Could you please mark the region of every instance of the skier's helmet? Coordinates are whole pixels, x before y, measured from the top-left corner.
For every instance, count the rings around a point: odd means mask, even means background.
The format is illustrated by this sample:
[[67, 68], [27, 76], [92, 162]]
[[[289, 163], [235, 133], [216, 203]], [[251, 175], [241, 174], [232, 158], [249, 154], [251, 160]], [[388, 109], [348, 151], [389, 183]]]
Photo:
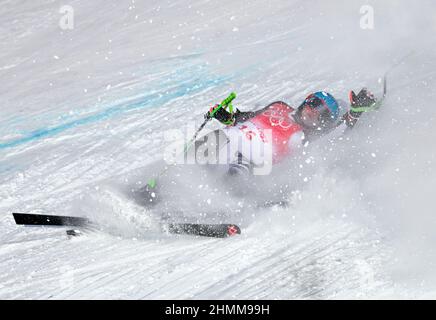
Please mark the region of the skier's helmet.
[[323, 127], [327, 127], [331, 126], [335, 123], [339, 116], [339, 112], [340, 112], [338, 103], [334, 97], [330, 94], [323, 91], [321, 91], [309, 95], [298, 108], [297, 113], [299, 121], [306, 127], [313, 128]]

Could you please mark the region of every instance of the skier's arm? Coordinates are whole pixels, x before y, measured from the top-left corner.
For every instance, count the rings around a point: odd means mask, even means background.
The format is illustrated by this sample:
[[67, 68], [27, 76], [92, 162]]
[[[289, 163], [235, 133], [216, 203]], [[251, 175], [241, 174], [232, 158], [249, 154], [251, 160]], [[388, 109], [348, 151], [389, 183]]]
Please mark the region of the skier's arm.
[[349, 110], [342, 118], [341, 122], [346, 124], [348, 128], [353, 128], [362, 114], [376, 109], [378, 105], [377, 101], [373, 94], [364, 88], [356, 95], [354, 91], [351, 91], [349, 97], [351, 105]]
[[217, 107], [218, 109], [218, 105], [215, 105], [205, 116], [206, 118], [209, 117], [216, 119], [224, 125], [231, 126], [235, 125], [241, 122], [243, 122], [252, 117], [257, 113], [249, 111], [247, 112], [242, 112], [238, 109], [236, 109], [236, 111], [232, 113], [229, 112], [223, 108], [221, 108], [214, 113], [213, 112]]
[[239, 112], [237, 109], [235, 113], [234, 113], [227, 111], [225, 108], [221, 107], [217, 104], [209, 110], [209, 112], [205, 114], [205, 118], [207, 119], [209, 118], [213, 118], [225, 125], [234, 125], [235, 123], [235, 114]]

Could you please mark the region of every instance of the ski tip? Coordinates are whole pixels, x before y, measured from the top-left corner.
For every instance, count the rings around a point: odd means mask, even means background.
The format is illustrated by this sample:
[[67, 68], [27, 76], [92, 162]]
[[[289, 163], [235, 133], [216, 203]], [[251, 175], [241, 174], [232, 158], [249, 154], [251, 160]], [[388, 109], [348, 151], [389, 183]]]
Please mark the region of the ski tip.
[[234, 236], [240, 234], [241, 234], [241, 228], [240, 230], [239, 226], [235, 225], [228, 225], [227, 228], [227, 234], [229, 237]]
[[18, 218], [20, 214], [18, 213], [12, 213], [14, 220], [16, 224], [19, 224], [19, 220], [18, 219], [20, 218]]

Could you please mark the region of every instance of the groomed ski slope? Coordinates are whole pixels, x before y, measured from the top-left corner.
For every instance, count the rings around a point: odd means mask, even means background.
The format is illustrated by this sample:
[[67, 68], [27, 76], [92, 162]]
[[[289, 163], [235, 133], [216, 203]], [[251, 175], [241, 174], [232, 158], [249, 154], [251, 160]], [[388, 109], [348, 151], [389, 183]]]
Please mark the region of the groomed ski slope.
[[[431, 36], [436, 30], [436, 4], [425, 0], [411, 6], [408, 1], [385, 1], [374, 4], [374, 30], [359, 28], [361, 1], [160, 1], [68, 1], [74, 12], [74, 30], [62, 30], [59, 25], [61, 1], [1, 1], [0, 11], [0, 299], [249, 299], [436, 298], [436, 287], [434, 246], [436, 225], [433, 202], [436, 185], [434, 136], [436, 68], [435, 41]], [[389, 75], [388, 97], [380, 112], [366, 115], [357, 128], [341, 141], [314, 143], [303, 157], [294, 160], [288, 182], [294, 186], [289, 195], [291, 207], [262, 209], [251, 216], [231, 217], [243, 227], [243, 235], [223, 240], [160, 234], [156, 217], [120, 192], [131, 179], [147, 181], [152, 163], [162, 158], [167, 142], [163, 140], [166, 130], [201, 124], [203, 112], [235, 90], [238, 96], [234, 104], [243, 111], [258, 108], [278, 99], [296, 105], [313, 90], [327, 90], [339, 99], [347, 99], [348, 90], [366, 86], [381, 95], [380, 76], [414, 49], [414, 53]], [[107, 232], [92, 232], [69, 240], [63, 228], [42, 228], [15, 226], [12, 211], [53, 214], [84, 215], [112, 226]], [[218, 207], [219, 199], [210, 199], [211, 210]], [[192, 216], [199, 206], [192, 203]]]

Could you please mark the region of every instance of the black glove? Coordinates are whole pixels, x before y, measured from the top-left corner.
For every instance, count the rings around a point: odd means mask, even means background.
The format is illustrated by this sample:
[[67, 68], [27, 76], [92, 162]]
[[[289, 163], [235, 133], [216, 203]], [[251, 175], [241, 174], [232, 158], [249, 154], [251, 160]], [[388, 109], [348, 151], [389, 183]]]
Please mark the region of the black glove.
[[374, 95], [365, 88], [364, 88], [356, 95], [354, 91], [350, 91], [349, 97], [351, 105], [350, 110], [343, 116], [343, 120], [350, 128], [354, 126], [357, 122], [360, 116], [365, 112], [371, 111], [377, 108], [378, 106], [377, 100], [375, 99]]
[[377, 108], [377, 101], [373, 94], [364, 88], [356, 95], [354, 91], [351, 91], [349, 96], [351, 105], [350, 111], [350, 115], [355, 118], [359, 117], [365, 112], [371, 111]]
[[205, 119], [215, 118], [223, 124], [228, 125], [232, 125], [234, 122], [234, 118], [235, 120], [234, 114], [231, 113], [226, 110], [223, 107], [219, 108], [215, 113], [215, 111], [219, 106], [220, 105], [215, 105], [215, 106], [211, 108], [209, 112], [205, 114]]

